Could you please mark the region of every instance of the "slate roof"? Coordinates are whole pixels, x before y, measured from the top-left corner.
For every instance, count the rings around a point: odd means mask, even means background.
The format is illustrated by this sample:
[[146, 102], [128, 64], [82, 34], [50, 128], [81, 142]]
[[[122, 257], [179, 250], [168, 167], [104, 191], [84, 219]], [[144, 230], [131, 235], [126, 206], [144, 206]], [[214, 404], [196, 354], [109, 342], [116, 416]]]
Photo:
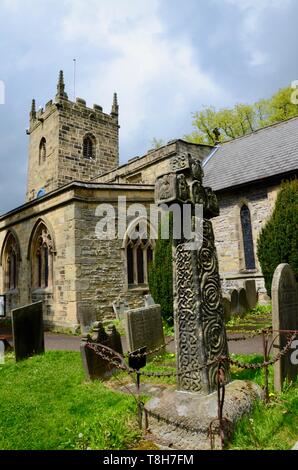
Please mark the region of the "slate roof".
[[294, 118], [287, 121], [269, 126], [254, 132], [248, 135], [222, 144], [209, 160], [207, 159], [203, 162], [204, 170], [204, 185], [212, 187], [216, 191], [222, 190], [236, 186], [250, 183], [262, 179], [297, 171], [298, 169], [298, 118]]

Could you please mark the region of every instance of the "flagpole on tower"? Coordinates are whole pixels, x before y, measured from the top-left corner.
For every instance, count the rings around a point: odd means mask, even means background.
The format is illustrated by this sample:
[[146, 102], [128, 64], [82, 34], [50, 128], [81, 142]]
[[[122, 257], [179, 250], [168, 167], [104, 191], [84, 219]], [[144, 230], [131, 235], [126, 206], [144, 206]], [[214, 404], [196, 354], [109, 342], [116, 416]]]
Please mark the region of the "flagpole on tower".
[[76, 60], [74, 57], [73, 61], [74, 65], [74, 76], [73, 74], [74, 82], [74, 101], [76, 101]]

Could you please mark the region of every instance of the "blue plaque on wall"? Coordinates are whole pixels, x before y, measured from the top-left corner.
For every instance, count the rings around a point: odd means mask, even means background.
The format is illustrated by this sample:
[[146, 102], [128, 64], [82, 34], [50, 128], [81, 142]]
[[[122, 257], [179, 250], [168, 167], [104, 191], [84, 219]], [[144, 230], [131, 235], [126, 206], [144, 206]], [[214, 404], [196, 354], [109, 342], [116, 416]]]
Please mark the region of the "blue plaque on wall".
[[46, 193], [46, 190], [43, 188], [42, 188], [38, 191], [37, 196], [37, 198], [43, 197]]

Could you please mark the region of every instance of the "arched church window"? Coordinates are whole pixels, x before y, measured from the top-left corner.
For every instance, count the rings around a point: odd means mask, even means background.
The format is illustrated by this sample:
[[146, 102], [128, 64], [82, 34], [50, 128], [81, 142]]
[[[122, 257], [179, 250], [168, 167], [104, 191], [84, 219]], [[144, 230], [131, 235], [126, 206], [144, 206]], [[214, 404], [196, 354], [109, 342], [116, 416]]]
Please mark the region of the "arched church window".
[[39, 164], [46, 161], [46, 139], [43, 137], [40, 142], [39, 151]]
[[244, 253], [245, 265], [245, 269], [249, 270], [253, 270], [256, 268], [255, 261], [254, 249], [252, 229], [251, 218], [250, 211], [247, 205], [243, 205], [241, 208], [240, 214], [242, 230], [243, 241]]
[[90, 135], [86, 135], [84, 138], [83, 143], [83, 154], [84, 158], [89, 159], [91, 159], [95, 158], [95, 141], [94, 137]]
[[32, 260], [31, 258], [32, 266], [32, 288], [46, 288], [52, 286], [53, 272], [53, 245], [52, 238], [46, 226], [41, 222], [37, 228], [32, 241]]
[[128, 284], [131, 285], [137, 285], [148, 284], [148, 270], [150, 262], [153, 260], [153, 242], [148, 237], [147, 223], [139, 223], [134, 226], [133, 230], [130, 231], [131, 236], [128, 234], [126, 241], [126, 261]]
[[15, 237], [12, 233], [9, 233], [6, 239], [5, 246], [4, 246], [2, 262], [3, 267], [4, 279], [4, 287], [5, 291], [13, 290], [17, 288], [18, 284], [19, 255], [19, 246], [17, 241]]

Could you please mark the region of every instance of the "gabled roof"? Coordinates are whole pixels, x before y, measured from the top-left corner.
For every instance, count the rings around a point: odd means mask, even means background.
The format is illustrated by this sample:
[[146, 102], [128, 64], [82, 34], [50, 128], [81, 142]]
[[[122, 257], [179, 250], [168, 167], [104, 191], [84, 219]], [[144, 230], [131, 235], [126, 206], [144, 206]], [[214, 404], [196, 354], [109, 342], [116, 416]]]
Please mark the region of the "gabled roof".
[[292, 119], [266, 127], [240, 138], [221, 144], [217, 150], [210, 158], [205, 160], [204, 173], [204, 185], [212, 187], [213, 190], [217, 191], [230, 188], [236, 186], [247, 184], [263, 179], [298, 171], [298, 118], [292, 118]]

